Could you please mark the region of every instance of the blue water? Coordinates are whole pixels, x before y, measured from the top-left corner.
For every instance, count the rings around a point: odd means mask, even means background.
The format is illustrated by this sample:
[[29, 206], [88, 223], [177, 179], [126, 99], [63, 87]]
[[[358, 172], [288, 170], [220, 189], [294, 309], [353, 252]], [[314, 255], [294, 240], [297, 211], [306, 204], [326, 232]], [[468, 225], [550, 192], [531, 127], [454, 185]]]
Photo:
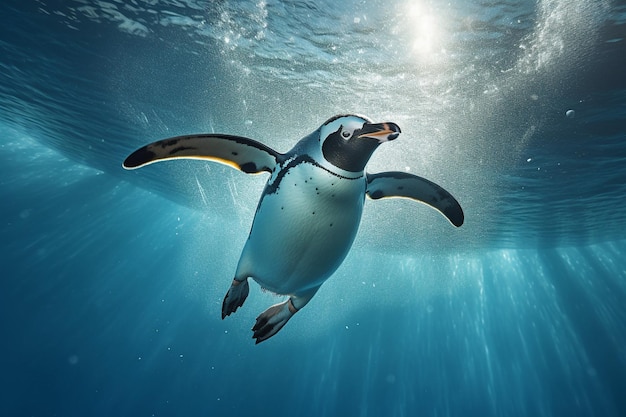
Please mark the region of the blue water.
[[[3, 1], [0, 7], [0, 236], [0, 416], [625, 416], [626, 410], [626, 2], [620, 1], [554, 0], [496, 2], [478, 1], [142, 1]], [[368, 201], [354, 248], [342, 266], [302, 311], [275, 337], [255, 347], [249, 330], [259, 312], [281, 299], [252, 285], [249, 299], [235, 315], [221, 321], [221, 306], [250, 226], [265, 176], [250, 176], [220, 165], [197, 161], [177, 161], [124, 172], [120, 162], [137, 147], [162, 138], [194, 132], [221, 132], [253, 137], [283, 152], [335, 113], [355, 112], [398, 123], [404, 131], [398, 140], [380, 147], [370, 162], [368, 171], [404, 170], [437, 181], [459, 199], [467, 222], [458, 230], [428, 207], [402, 200]]]

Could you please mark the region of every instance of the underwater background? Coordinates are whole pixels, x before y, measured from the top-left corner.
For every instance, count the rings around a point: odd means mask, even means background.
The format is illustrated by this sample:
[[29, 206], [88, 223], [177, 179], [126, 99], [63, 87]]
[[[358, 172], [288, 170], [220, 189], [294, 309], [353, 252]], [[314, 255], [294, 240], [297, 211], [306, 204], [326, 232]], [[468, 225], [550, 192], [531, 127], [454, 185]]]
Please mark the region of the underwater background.
[[[605, 0], [469, 1], [386, 1], [2, 0], [0, 34], [0, 416], [625, 416], [626, 406], [626, 2]], [[188, 133], [217, 132], [252, 137], [283, 153], [335, 113], [362, 113], [376, 120], [397, 122], [404, 132], [397, 141], [380, 147], [368, 165], [368, 172], [405, 171], [433, 180], [454, 194], [464, 208], [466, 223], [458, 230], [430, 208], [404, 199], [367, 200], [359, 234], [347, 259], [307, 306], [276, 336], [256, 347], [250, 330], [258, 314], [283, 298], [261, 291], [254, 282], [244, 308], [222, 322], [221, 301], [229, 286], [267, 176], [250, 176], [220, 164], [198, 161], [173, 161], [130, 172], [120, 166], [130, 151], [155, 140]]]

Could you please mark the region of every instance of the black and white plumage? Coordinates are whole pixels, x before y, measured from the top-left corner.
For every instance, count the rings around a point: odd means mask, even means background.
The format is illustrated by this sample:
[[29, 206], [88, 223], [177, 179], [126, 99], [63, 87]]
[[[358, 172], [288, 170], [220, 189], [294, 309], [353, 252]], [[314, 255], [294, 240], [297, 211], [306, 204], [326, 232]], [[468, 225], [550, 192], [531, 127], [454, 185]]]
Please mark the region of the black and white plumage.
[[264, 288], [278, 294], [288, 295], [290, 299], [271, 307], [259, 316], [252, 330], [257, 343], [266, 340], [278, 332], [294, 314], [308, 303], [320, 287], [341, 264], [351, 247], [358, 229], [366, 195], [373, 199], [389, 197], [405, 197], [425, 203], [440, 211], [455, 226], [461, 226], [464, 220], [463, 210], [453, 196], [438, 185], [420, 177], [401, 172], [365, 173], [365, 167], [375, 149], [382, 143], [396, 139], [401, 130], [395, 123], [373, 123], [365, 117], [356, 115], [339, 115], [330, 119], [314, 132], [300, 140], [289, 152], [282, 154], [254, 140], [237, 136], [217, 134], [188, 135], [158, 141], [136, 150], [124, 161], [123, 168], [134, 169], [159, 161], [181, 158], [204, 159], [227, 164], [247, 173], [267, 172], [271, 174], [259, 201], [250, 233], [240, 258], [232, 284], [223, 301], [222, 319], [234, 312], [244, 303], [249, 291], [248, 278], [252, 278]]

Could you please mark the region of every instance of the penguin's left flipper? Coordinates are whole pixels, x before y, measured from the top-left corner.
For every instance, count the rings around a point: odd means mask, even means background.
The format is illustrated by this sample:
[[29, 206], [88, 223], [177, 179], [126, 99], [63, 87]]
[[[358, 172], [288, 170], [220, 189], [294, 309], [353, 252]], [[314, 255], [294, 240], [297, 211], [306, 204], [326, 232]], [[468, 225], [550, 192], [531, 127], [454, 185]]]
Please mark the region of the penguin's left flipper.
[[238, 136], [219, 134], [196, 134], [169, 138], [152, 143], [137, 150], [127, 157], [123, 164], [124, 169], [135, 169], [153, 163], [171, 159], [193, 159], [210, 160], [228, 165], [247, 173], [254, 174], [273, 171], [281, 154], [269, 147], [255, 140]]
[[387, 197], [401, 197], [413, 199], [424, 203], [434, 208], [440, 212], [454, 225], [458, 227], [462, 225], [464, 221], [464, 216], [462, 208], [455, 198], [447, 191], [438, 185], [421, 177], [403, 172], [385, 172], [374, 174], [367, 174], [367, 195], [374, 200]]

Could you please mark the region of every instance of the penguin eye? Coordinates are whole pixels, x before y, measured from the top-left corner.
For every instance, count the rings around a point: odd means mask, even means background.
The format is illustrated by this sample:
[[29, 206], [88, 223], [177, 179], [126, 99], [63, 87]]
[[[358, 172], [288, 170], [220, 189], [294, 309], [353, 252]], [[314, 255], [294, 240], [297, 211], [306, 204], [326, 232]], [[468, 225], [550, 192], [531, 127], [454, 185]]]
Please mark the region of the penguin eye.
[[345, 130], [341, 132], [341, 136], [345, 139], [347, 139], [351, 137], [352, 136], [352, 132]]

